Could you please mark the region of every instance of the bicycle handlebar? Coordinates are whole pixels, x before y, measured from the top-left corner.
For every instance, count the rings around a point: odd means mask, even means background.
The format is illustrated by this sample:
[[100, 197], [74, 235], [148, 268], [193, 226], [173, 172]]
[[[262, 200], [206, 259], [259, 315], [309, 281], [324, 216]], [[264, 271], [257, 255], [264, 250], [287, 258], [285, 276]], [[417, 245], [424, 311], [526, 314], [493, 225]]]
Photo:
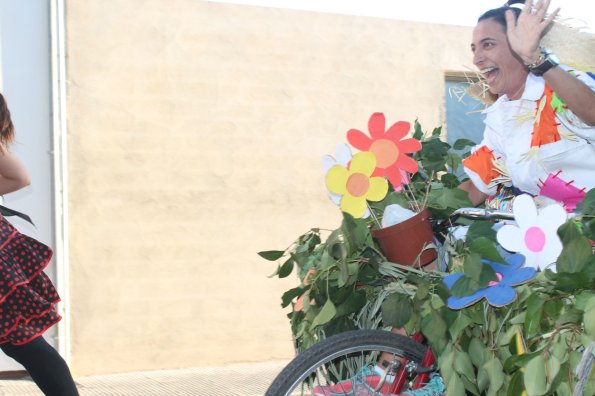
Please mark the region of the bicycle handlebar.
[[484, 208], [478, 208], [471, 207], [467, 208], [460, 208], [455, 211], [450, 217], [456, 216], [457, 218], [460, 216], [473, 219], [482, 219], [489, 220], [493, 219], [502, 220], [514, 220], [514, 214], [509, 212], [494, 209]]
[[514, 216], [513, 213], [494, 209], [469, 207], [464, 207], [456, 210], [446, 219], [438, 223], [434, 223], [433, 227], [432, 227], [435, 234], [440, 234], [448, 229], [448, 228], [453, 226], [455, 221], [460, 217], [472, 219], [489, 220], [514, 220]]

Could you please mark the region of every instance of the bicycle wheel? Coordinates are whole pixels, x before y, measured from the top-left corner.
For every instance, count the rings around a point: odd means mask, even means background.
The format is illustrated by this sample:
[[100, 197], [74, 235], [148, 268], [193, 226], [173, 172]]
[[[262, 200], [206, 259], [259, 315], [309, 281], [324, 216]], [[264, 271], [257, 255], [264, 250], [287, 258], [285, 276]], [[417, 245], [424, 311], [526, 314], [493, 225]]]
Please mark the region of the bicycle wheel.
[[[266, 392], [266, 396], [323, 395], [326, 393], [320, 390], [343, 382], [347, 379], [357, 377], [358, 371], [369, 366], [374, 366], [378, 361], [380, 356], [389, 363], [386, 370], [387, 378], [379, 377], [378, 385], [373, 388], [358, 388], [356, 380], [349, 385], [358, 389], [345, 389], [345, 393], [361, 395], [381, 395], [402, 392], [413, 380], [416, 375], [415, 369], [420, 366], [427, 351], [427, 347], [405, 336], [381, 330], [356, 330], [335, 335], [324, 340], [297, 356], [279, 373]], [[405, 387], [398, 389], [393, 389], [397, 384], [390, 384], [390, 378], [394, 380], [396, 372], [400, 376], [404, 376]], [[326, 394], [333, 395], [330, 391]]]

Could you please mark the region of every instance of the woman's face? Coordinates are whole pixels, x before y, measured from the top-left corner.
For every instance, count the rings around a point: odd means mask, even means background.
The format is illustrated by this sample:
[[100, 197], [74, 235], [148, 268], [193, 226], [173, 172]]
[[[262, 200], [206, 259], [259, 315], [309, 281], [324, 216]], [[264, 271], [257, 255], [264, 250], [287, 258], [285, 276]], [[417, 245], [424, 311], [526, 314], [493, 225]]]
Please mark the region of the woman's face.
[[522, 94], [528, 71], [522, 61], [511, 49], [508, 42], [505, 28], [500, 24], [492, 19], [486, 19], [479, 22], [476, 26], [473, 32], [471, 47], [473, 54], [473, 61], [485, 78], [492, 94], [500, 95], [506, 94], [511, 99], [518, 99]]

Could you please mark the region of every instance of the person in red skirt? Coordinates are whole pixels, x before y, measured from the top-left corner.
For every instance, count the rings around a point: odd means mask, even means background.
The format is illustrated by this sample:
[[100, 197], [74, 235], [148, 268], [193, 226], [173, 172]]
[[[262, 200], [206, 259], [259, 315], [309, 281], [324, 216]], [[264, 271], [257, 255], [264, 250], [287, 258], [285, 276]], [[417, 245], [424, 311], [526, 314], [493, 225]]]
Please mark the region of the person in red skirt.
[[[42, 334], [61, 319], [54, 306], [61, 300], [48, 276], [43, 272], [51, 260], [53, 253], [50, 247], [16, 230], [4, 216], [0, 215], [0, 348], [4, 353], [24, 366], [37, 386], [48, 396], [66, 396], [79, 395], [67, 364], [57, 351], [44, 340]], [[14, 128], [5, 98], [0, 93], [0, 195], [7, 194], [18, 190], [30, 184], [28, 173], [21, 161], [7, 150], [14, 137]]]

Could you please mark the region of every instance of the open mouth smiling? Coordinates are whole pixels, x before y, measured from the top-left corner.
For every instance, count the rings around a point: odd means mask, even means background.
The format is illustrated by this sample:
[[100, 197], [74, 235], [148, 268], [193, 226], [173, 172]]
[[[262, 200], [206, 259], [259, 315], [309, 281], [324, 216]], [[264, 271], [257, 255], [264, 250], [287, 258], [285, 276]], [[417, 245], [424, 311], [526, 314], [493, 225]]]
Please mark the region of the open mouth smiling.
[[484, 77], [489, 84], [493, 79], [494, 79], [496, 74], [497, 74], [498, 68], [494, 67], [490, 67], [479, 70]]

